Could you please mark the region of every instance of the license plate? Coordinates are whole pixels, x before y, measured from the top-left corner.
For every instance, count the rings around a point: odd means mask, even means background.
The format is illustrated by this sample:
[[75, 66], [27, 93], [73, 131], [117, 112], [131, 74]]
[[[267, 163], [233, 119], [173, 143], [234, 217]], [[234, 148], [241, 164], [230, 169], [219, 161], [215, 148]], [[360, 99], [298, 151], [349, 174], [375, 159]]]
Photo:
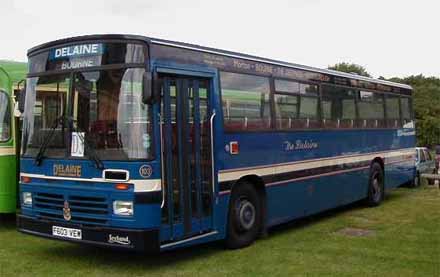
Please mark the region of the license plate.
[[68, 238], [80, 240], [82, 239], [82, 232], [80, 229], [64, 228], [66, 227], [53, 226], [52, 229], [52, 235], [54, 236]]

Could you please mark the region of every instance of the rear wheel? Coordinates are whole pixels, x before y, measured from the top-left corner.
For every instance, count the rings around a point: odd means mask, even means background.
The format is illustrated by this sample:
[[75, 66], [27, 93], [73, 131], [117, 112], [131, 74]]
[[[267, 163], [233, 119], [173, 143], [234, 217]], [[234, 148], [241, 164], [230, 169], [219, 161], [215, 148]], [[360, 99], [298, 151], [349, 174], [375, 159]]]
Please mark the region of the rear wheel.
[[[431, 185], [435, 185], [435, 179], [428, 179], [428, 184]], [[437, 174], [437, 170], [435, 168], [432, 173], [433, 174]]]
[[380, 205], [384, 198], [384, 177], [383, 170], [380, 164], [378, 163], [373, 163], [373, 164], [370, 169], [369, 184], [368, 191], [367, 204], [372, 207]]
[[262, 213], [262, 209], [261, 200], [253, 185], [247, 182], [241, 182], [232, 192], [229, 207], [227, 233], [226, 242], [227, 248], [234, 249], [245, 247], [251, 244], [258, 237], [262, 219], [261, 215]]
[[412, 183], [411, 182], [411, 187], [414, 188], [419, 187], [421, 184], [420, 173], [417, 171], [414, 179]]

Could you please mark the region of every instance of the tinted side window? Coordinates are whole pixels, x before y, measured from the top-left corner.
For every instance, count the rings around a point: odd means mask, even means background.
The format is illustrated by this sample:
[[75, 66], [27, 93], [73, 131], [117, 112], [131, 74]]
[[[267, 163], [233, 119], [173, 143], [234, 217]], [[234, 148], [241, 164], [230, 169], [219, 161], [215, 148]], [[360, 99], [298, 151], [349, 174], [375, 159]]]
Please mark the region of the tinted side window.
[[276, 127], [280, 129], [318, 128], [320, 126], [318, 112], [318, 89], [316, 85], [304, 84], [292, 81], [279, 80], [275, 80], [275, 93], [274, 97], [275, 103]]
[[425, 156], [426, 160], [432, 160], [432, 158], [430, 152], [427, 150], [425, 150], [423, 151]]
[[400, 115], [399, 100], [399, 96], [397, 95], [390, 94], [386, 95], [386, 104], [387, 122], [387, 126], [391, 128], [398, 128], [400, 125]]
[[401, 97], [400, 99], [402, 114], [402, 119], [403, 127], [406, 128], [414, 128], [413, 116], [411, 115], [413, 114], [412, 109], [412, 99], [407, 97]]
[[0, 142], [5, 142], [9, 140], [11, 136], [11, 115], [10, 104], [8, 95], [4, 92], [0, 90]]
[[382, 128], [386, 126], [385, 122], [384, 109], [384, 101], [383, 94], [364, 91], [360, 91], [359, 96], [358, 103], [359, 117], [360, 121], [357, 127], [364, 128]]
[[355, 126], [356, 114], [355, 96], [356, 94], [354, 90], [342, 88], [327, 86], [323, 86], [322, 91], [322, 100], [321, 105], [323, 126], [326, 128], [352, 128]]
[[221, 81], [222, 99], [225, 130], [229, 131], [250, 130], [261, 130], [270, 128], [270, 112], [269, 97], [270, 87], [268, 78], [250, 75], [225, 72], [221, 72]]

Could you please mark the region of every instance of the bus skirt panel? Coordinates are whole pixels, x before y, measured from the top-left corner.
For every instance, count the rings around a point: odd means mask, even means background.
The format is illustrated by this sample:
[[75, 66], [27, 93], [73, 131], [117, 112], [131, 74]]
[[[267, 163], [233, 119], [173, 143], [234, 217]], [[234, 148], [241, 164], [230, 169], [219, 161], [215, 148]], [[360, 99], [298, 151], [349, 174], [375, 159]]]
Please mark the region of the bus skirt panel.
[[159, 234], [159, 229], [146, 230], [124, 229], [104, 227], [98, 227], [84, 226], [48, 221], [40, 219], [39, 220], [23, 215], [18, 215], [17, 220], [17, 227], [20, 232], [47, 238], [85, 244], [114, 248], [132, 250], [140, 252], [148, 252], [155, 253], [160, 251]]

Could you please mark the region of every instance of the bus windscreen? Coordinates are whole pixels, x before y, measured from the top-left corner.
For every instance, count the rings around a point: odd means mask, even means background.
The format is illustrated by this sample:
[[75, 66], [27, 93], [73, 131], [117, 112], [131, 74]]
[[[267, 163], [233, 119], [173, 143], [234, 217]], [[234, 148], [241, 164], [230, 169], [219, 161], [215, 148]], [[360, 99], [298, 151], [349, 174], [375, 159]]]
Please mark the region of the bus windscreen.
[[[37, 157], [42, 145], [48, 144], [45, 150], [45, 156], [52, 158], [67, 158], [71, 157], [80, 158], [87, 156], [87, 149], [78, 152], [78, 148], [84, 148], [84, 143], [80, 140], [85, 139], [87, 143], [100, 158], [106, 160], [120, 160], [147, 159], [151, 158], [151, 107], [142, 103], [141, 99], [142, 91], [142, 79], [145, 69], [141, 68], [121, 68], [119, 69], [88, 71], [71, 74], [59, 74], [28, 78], [26, 96], [26, 110], [24, 114], [23, 137], [23, 155], [29, 157]], [[69, 121], [60, 120], [61, 117], [73, 119]]]

